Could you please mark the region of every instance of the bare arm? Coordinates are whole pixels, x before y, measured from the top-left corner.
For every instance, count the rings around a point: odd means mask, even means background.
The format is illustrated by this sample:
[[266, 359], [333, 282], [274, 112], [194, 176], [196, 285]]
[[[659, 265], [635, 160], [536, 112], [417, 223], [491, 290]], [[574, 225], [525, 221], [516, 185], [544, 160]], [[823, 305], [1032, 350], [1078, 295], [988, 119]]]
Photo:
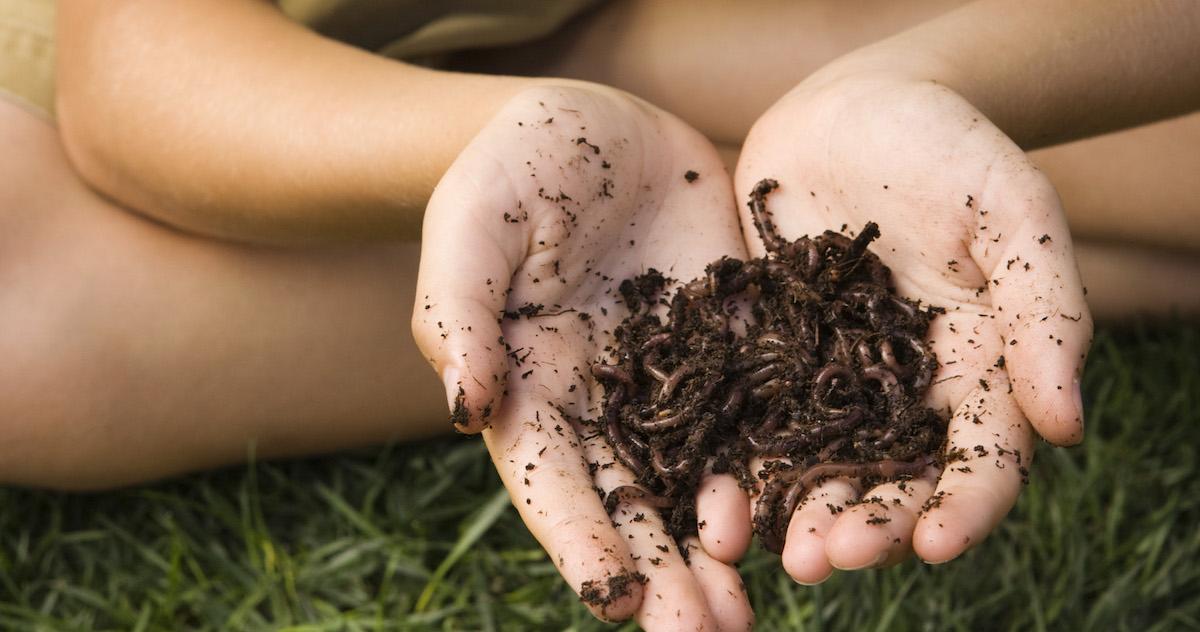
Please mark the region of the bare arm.
[[1200, 4], [1187, 0], [982, 0], [849, 55], [825, 70], [837, 76], [864, 71], [898, 71], [911, 74], [914, 78], [939, 82], [958, 92], [1025, 149], [1045, 146], [1187, 113], [1200, 107]]
[[429, 193], [456, 155], [510, 97], [538, 80], [439, 72], [388, 60], [322, 37], [290, 21], [269, 3], [252, 0], [125, 0], [72, 0], [59, 4], [58, 111], [64, 143], [75, 166], [94, 188], [126, 205], [177, 228], [212, 236], [265, 243], [297, 243], [361, 237], [416, 237]]

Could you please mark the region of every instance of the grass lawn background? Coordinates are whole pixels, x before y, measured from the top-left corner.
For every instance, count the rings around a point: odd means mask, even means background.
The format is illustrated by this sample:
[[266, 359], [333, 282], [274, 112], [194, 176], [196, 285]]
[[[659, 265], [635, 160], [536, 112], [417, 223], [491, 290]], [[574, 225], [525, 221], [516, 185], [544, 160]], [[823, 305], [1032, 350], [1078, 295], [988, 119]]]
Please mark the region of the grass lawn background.
[[[0, 488], [0, 630], [446, 630], [637, 629], [594, 622], [520, 522], [477, 439], [449, 439], [309, 460], [269, 463], [189, 476], [165, 483], [97, 495], [73, 495]], [[762, 630], [1200, 630], [1200, 489], [1196, 456], [1200, 443], [1200, 326], [1182, 322], [1098, 332], [1084, 384], [1088, 428], [1085, 445], [1070, 449], [1039, 447], [1030, 483], [1015, 509], [992, 537], [954, 563], [933, 567], [912, 560], [888, 570], [837, 574], [819, 588], [797, 586], [782, 571], [776, 557], [754, 550], [741, 565]]]

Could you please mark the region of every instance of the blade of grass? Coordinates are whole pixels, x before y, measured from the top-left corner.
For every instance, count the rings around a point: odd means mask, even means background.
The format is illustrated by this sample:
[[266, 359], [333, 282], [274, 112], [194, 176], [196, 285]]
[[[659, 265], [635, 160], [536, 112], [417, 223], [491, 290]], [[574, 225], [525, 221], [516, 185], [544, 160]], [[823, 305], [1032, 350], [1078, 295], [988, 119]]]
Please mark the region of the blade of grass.
[[493, 496], [470, 521], [447, 556], [438, 566], [422, 592], [415, 607], [415, 612], [420, 613], [425, 611], [433, 597], [435, 591], [445, 575], [463, 555], [491, 526], [511, 505], [507, 489], [500, 488]]

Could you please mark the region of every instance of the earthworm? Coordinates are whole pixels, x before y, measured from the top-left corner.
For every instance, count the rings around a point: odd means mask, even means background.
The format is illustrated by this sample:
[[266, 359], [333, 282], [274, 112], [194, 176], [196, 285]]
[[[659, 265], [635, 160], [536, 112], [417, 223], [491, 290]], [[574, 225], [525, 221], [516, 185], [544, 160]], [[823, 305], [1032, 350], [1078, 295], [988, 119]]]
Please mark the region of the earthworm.
[[670, 377], [664, 370], [650, 363], [649, 358], [642, 361], [644, 370], [660, 382], [665, 382]]
[[624, 433], [621, 428], [619, 414], [609, 415], [605, 425], [605, 436], [620, 461], [634, 472], [641, 472], [644, 468], [641, 461], [627, 445]]
[[612, 447], [618, 459], [633, 471], [640, 471], [644, 467], [641, 461], [629, 447], [620, 423], [621, 419], [620, 411], [625, 399], [626, 387], [623, 382], [618, 381], [609, 395], [604, 412], [606, 422], [604, 426], [606, 439]]
[[591, 367], [591, 372], [594, 377], [601, 380], [618, 381], [627, 388], [636, 389], [636, 385], [632, 378], [627, 371], [621, 367], [616, 365], [609, 365], [602, 363], [594, 363]]
[[720, 409], [721, 415], [725, 417], [730, 417], [737, 413], [741, 406], [744, 400], [746, 392], [745, 386], [738, 386], [732, 388], [725, 402]]
[[848, 367], [842, 364], [828, 364], [820, 370], [814, 380], [813, 389], [813, 399], [818, 402], [823, 402], [829, 393], [831, 384], [834, 379], [840, 379], [846, 381], [852, 380], [852, 375]]
[[850, 408], [841, 415], [817, 425], [809, 427], [803, 436], [807, 444], [820, 443], [837, 436], [845, 434], [853, 430], [860, 424], [864, 417], [864, 411], [860, 408]]
[[865, 339], [860, 339], [855, 348], [861, 366], [866, 367], [874, 364], [874, 360], [871, 352], [870, 347]]
[[773, 253], [778, 253], [786, 246], [786, 241], [780, 237], [775, 228], [770, 211], [766, 207], [765, 198], [779, 186], [778, 182], [773, 179], [763, 179], [756, 184], [751, 193], [749, 205], [754, 223], [767, 251]]
[[680, 288], [680, 294], [694, 301], [704, 298], [710, 295], [710, 290], [706, 279], [696, 279], [686, 284]]
[[636, 500], [657, 508], [668, 508], [675, 505], [675, 501], [670, 498], [656, 495], [634, 485], [621, 485], [606, 494], [604, 503], [606, 511], [610, 515], [614, 513], [618, 505], [622, 502], [631, 503]]
[[774, 430], [785, 415], [781, 410], [775, 409], [765, 415], [762, 423], [757, 430], [760, 432], [770, 432]]
[[763, 439], [752, 433], [747, 434], [745, 438], [747, 442], [754, 450], [757, 455], [775, 457], [785, 456], [794, 449], [801, 449], [809, 444], [809, 440], [801, 435], [796, 435], [788, 431], [781, 431]]
[[760, 281], [762, 274], [762, 267], [755, 265], [748, 265], [722, 284], [715, 280], [709, 282], [715, 288], [719, 288], [720, 293], [727, 296], [742, 291], [749, 285]]
[[651, 350], [664, 345], [670, 342], [672, 338], [671, 332], [661, 332], [649, 337], [642, 345], [641, 349], [644, 354]]
[[779, 353], [774, 351], [770, 351], [753, 356], [748, 355], [753, 351], [749, 345], [746, 345], [738, 352], [747, 356], [744, 360], [740, 360], [733, 365], [734, 371], [744, 371], [756, 367], [760, 367], [777, 361], [783, 356]]
[[811, 281], [816, 275], [820, 268], [821, 259], [821, 255], [815, 241], [809, 240], [806, 244], [806, 258], [804, 272], [806, 278]]
[[672, 466], [665, 465], [663, 456], [661, 450], [655, 449], [651, 449], [651, 464], [659, 475], [666, 479], [673, 478], [686, 472], [690, 463], [690, 459], [681, 459]]
[[816, 462], [828, 462], [846, 442], [846, 437], [841, 437], [831, 441], [820, 450], [816, 456]]
[[684, 412], [675, 412], [669, 409], [658, 411], [654, 419], [650, 420], [637, 420], [636, 425], [645, 432], [653, 433], [674, 428], [679, 426], [684, 423], [686, 417]]
[[911, 318], [916, 317], [917, 311], [915, 307], [907, 301], [895, 296], [889, 296], [890, 300], [892, 304], [898, 311], [903, 312], [906, 317]]
[[755, 454], [761, 455], [766, 454], [772, 444], [767, 443], [761, 440], [752, 433], [748, 433], [743, 437]]
[[761, 367], [772, 366], [779, 366], [777, 363], [783, 358], [783, 354], [775, 352], [767, 352], [754, 357], [754, 362]]
[[757, 400], [768, 400], [774, 397], [785, 389], [790, 383], [780, 378], [774, 378], [765, 383], [753, 388], [750, 393], [751, 398]]
[[684, 364], [679, 367], [672, 373], [663, 380], [663, 384], [657, 399], [664, 401], [669, 399], [682, 380], [687, 377], [697, 369], [693, 365]]
[[782, 338], [778, 332], [771, 331], [763, 334], [758, 337], [756, 341], [759, 345], [767, 346], [786, 347], [787, 343]]
[[[788, 525], [799, 502], [817, 483], [830, 478], [878, 478], [892, 480], [902, 476], [915, 476], [934, 462], [932, 457], [923, 456], [911, 461], [898, 461], [887, 459], [870, 463], [821, 463], [803, 468], [796, 467], [781, 473], [770, 482], [757, 502], [756, 515], [770, 513], [776, 517], [768, 532], [758, 531], [766, 547], [770, 552], [781, 553]], [[778, 497], [786, 486], [787, 490], [782, 506], [776, 506], [779, 501]]]
[[912, 371], [913, 375], [910, 387], [914, 392], [922, 392], [930, 383], [937, 361], [935, 356], [919, 338], [906, 332], [896, 332], [896, 336], [907, 344], [916, 358], [914, 362], [915, 367]]
[[884, 338], [879, 344], [880, 356], [884, 364], [897, 375], [904, 375], [908, 374], [908, 369], [900, 364], [897, 359], [890, 339]]
[[898, 432], [893, 428], [888, 428], [883, 434], [873, 445], [876, 449], [885, 450], [891, 447], [898, 437]]
[[829, 364], [822, 368], [815, 378], [813, 389], [815, 397], [820, 398], [820, 394], [826, 390], [834, 378], [849, 379], [851, 376], [850, 371], [846, 366], [839, 364]]
[[860, 372], [866, 381], [875, 381], [881, 385], [885, 393], [889, 394], [895, 392], [899, 384], [899, 380], [893, 372], [884, 366], [879, 364], [876, 364], [866, 367]]
[[[931, 316], [916, 303], [891, 294], [890, 271], [866, 246], [878, 236], [878, 227], [871, 222], [853, 238], [834, 231], [790, 241], [781, 238], [765, 199], [779, 184], [766, 179], [755, 186], [748, 206], [768, 254], [745, 262], [725, 257], [709, 263], [703, 275], [684, 283], [664, 302], [667, 279], [655, 269], [621, 283], [619, 290], [631, 314], [614, 329], [616, 364], [593, 364], [591, 373], [607, 391], [601, 428], [619, 461], [631, 468], [638, 485], [623, 486], [603, 499], [611, 510], [622, 500], [644, 500], [660, 509], [668, 531], [677, 538], [696, 533], [694, 491], [706, 466], [733, 474], [747, 489], [759, 483], [747, 466], [754, 456], [773, 458], [758, 478], [766, 481], [756, 507], [755, 529], [769, 550], [781, 550], [791, 515], [808, 492], [824, 478], [850, 475], [870, 480], [908, 474], [933, 461], [945, 438], [945, 422], [919, 403], [938, 363], [923, 341]], [[667, 304], [666, 322], [652, 308], [657, 304]]]
[[834, 363], [845, 365], [849, 365], [853, 363], [853, 345], [852, 340], [857, 332], [853, 332], [839, 328], [834, 330], [834, 334], [833, 347], [830, 354]]
[[781, 369], [780, 365], [772, 363], [762, 367], [749, 374], [746, 378], [747, 385], [752, 386], [756, 386], [774, 378], [779, 373]]
[[890, 271], [876, 258], [866, 258], [867, 273], [873, 283], [881, 287], [887, 288], [890, 287]]

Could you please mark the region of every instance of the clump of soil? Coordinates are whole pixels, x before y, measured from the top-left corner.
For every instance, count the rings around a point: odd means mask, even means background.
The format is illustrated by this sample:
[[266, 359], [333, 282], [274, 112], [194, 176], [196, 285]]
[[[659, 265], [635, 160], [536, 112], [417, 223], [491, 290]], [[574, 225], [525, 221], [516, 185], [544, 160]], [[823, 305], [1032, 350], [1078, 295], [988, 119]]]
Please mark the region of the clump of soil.
[[[750, 202], [755, 225], [767, 249], [766, 256], [745, 261], [725, 257], [708, 265], [705, 276], [683, 284], [668, 300], [664, 292], [669, 280], [655, 270], [623, 282], [619, 289], [629, 313], [616, 330], [615, 362], [593, 364], [592, 373], [605, 387], [603, 415], [595, 422], [621, 462], [635, 472], [637, 485], [615, 489], [604, 498], [610, 514], [622, 500], [638, 498], [661, 509], [669, 531], [678, 540], [696, 533], [695, 493], [707, 467], [718, 473], [733, 472], [747, 489], [763, 484], [753, 527], [767, 550], [780, 552], [793, 511], [813, 486], [831, 477], [857, 477], [868, 483], [911, 477], [941, 460], [947, 423], [922, 401], [938, 362], [923, 340], [935, 310], [895, 295], [888, 268], [867, 247], [880, 233], [871, 222], [853, 239], [833, 231], [789, 242], [777, 235], [765, 199], [779, 184], [765, 179], [755, 187]], [[768, 460], [757, 481], [751, 472], [750, 461], [755, 455]], [[653, 312], [658, 304], [668, 305], [665, 321]]]
[[636, 572], [623, 572], [609, 577], [605, 581], [595, 580], [584, 581], [579, 592], [581, 601], [591, 606], [598, 606], [603, 608], [632, 593], [632, 584], [645, 584], [647, 579], [643, 574]]

